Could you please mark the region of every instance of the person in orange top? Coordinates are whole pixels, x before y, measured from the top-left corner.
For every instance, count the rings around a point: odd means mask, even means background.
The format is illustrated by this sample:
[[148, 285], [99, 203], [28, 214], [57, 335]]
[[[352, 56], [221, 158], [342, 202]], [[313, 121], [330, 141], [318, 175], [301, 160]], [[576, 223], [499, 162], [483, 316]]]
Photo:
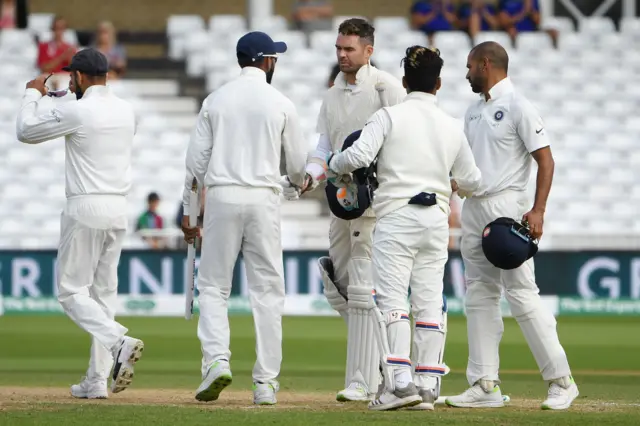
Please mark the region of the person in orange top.
[[61, 17], [56, 17], [53, 22], [52, 27], [53, 37], [51, 41], [39, 43], [38, 66], [43, 73], [54, 73], [50, 80], [59, 90], [63, 84], [67, 84], [68, 78], [68, 73], [64, 72], [62, 68], [70, 65], [71, 59], [77, 50], [75, 46], [70, 45], [63, 40], [63, 36], [67, 26], [65, 19]]

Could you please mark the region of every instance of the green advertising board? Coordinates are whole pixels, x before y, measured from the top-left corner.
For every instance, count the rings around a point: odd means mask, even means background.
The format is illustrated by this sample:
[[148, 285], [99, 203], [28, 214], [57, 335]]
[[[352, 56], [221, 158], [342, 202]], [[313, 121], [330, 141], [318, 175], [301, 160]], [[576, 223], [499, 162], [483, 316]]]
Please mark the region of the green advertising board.
[[[539, 252], [535, 258], [537, 281], [542, 294], [581, 299], [621, 299], [640, 300], [640, 252], [548, 252]], [[186, 277], [186, 251], [123, 251], [119, 268], [119, 294], [124, 295], [163, 295], [180, 294], [184, 292]], [[56, 251], [0, 251], [0, 286], [2, 296], [15, 298], [26, 297], [38, 298], [55, 296]], [[322, 290], [321, 277], [317, 267], [317, 259], [327, 253], [322, 251], [291, 251], [284, 254], [286, 294], [291, 295], [319, 295]], [[461, 298], [464, 294], [464, 267], [459, 252], [451, 252], [445, 274], [445, 294], [451, 297]], [[247, 296], [247, 282], [242, 259], [239, 259], [235, 269], [232, 296]]]

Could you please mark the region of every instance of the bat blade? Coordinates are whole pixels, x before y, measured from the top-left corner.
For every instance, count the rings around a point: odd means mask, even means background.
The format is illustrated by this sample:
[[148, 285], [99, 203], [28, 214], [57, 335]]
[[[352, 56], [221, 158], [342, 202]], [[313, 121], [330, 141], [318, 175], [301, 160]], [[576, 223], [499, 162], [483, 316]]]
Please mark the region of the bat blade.
[[[187, 287], [185, 293], [185, 319], [190, 320], [193, 315], [193, 307], [195, 295], [195, 264], [197, 237], [192, 244], [188, 246], [187, 253]], [[199, 200], [197, 188], [197, 183], [195, 177], [190, 195], [189, 214], [189, 226], [193, 227], [197, 226], [197, 222], [199, 211]]]

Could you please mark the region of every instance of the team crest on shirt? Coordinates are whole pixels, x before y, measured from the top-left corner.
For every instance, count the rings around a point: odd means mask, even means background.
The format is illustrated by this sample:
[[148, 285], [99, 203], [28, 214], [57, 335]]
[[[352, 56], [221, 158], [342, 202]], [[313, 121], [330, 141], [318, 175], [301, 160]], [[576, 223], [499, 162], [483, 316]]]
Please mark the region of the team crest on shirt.
[[500, 110], [497, 110], [494, 115], [494, 119], [497, 121], [501, 121], [504, 117], [504, 112]]
[[490, 228], [488, 227], [486, 227], [483, 232], [483, 237], [487, 237], [490, 233]]

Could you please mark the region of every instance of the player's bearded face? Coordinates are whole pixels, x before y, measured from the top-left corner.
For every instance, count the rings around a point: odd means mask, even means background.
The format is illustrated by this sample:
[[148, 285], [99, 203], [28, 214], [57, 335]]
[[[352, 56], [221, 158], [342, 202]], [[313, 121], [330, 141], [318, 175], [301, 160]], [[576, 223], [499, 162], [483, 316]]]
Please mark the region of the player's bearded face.
[[365, 44], [361, 42], [359, 36], [349, 35], [344, 35], [340, 34], [337, 39], [336, 46], [336, 52], [340, 70], [345, 73], [356, 73], [362, 66], [367, 64], [369, 60], [370, 54]]
[[269, 61], [271, 65], [269, 70], [266, 74], [267, 83], [271, 84], [275, 70], [276, 62], [277, 62], [277, 58], [269, 58]]
[[484, 88], [486, 85], [487, 76], [486, 75], [482, 68], [482, 63], [477, 61], [468, 61], [467, 67], [468, 69], [467, 75], [466, 77], [470, 84], [471, 88], [474, 93], [482, 93]]
[[71, 76], [71, 80], [69, 88], [75, 95], [77, 100], [81, 99], [84, 93], [84, 91], [81, 87], [80, 85], [80, 81], [82, 77], [80, 75], [77, 71], [74, 71]]

